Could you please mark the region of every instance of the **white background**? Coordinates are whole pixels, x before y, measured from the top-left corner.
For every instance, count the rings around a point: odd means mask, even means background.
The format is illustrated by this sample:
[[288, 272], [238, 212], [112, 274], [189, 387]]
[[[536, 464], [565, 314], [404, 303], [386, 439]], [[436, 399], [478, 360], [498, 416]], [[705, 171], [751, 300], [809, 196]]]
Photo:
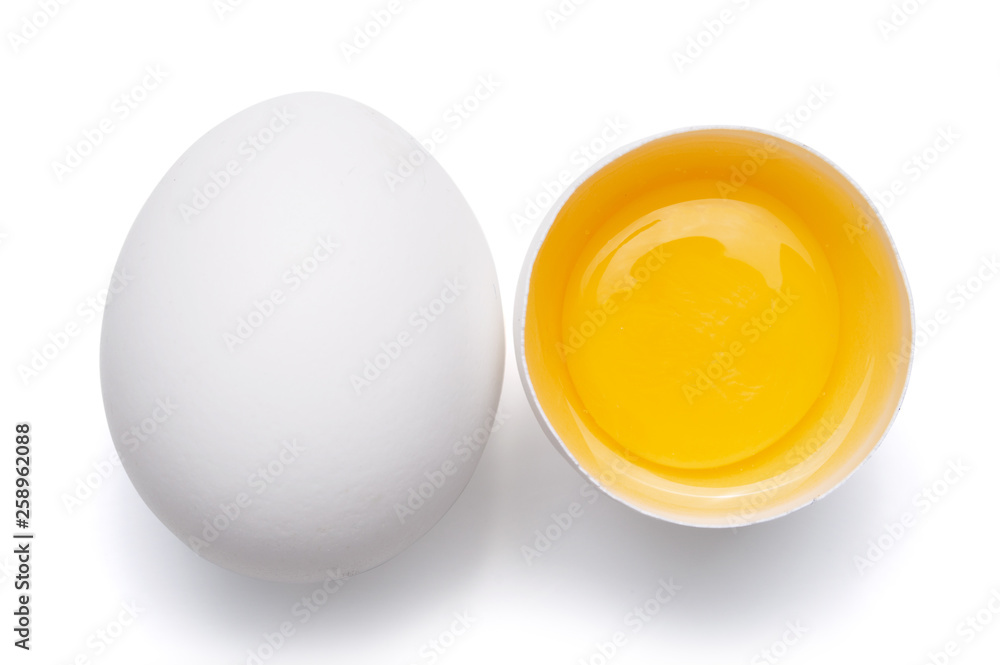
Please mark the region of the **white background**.
[[[700, 530], [656, 522], [605, 498], [587, 504], [583, 480], [555, 453], [530, 413], [509, 352], [502, 405], [509, 418], [493, 438], [468, 490], [441, 523], [402, 556], [345, 584], [266, 663], [603, 663], [597, 647], [622, 631], [626, 639], [608, 663], [765, 663], [810, 663], [923, 663], [953, 640], [960, 652], [937, 662], [996, 663], [1000, 648], [1000, 602], [989, 599], [1000, 586], [997, 341], [1000, 278], [986, 283], [970, 300], [957, 294], [998, 251], [998, 5], [986, 0], [907, 2], [897, 30], [886, 29], [894, 8], [890, 0], [656, 2], [648, 0], [590, 0], [553, 26], [546, 14], [558, 1], [407, 0], [389, 25], [349, 62], [341, 47], [388, 1], [248, 0], [221, 16], [211, 0], [68, 2], [49, 20], [33, 19], [43, 1], [6, 0], [0, 13], [0, 130], [3, 136], [0, 174], [0, 441], [7, 441], [0, 535], [11, 540], [14, 422], [29, 420], [34, 428], [33, 651], [13, 648], [12, 546], [1, 546], [3, 663], [244, 663], [312, 589], [251, 581], [204, 562], [158, 523], [117, 466], [104, 478], [93, 474], [114, 452], [101, 403], [97, 363], [100, 318], [89, 319], [128, 229], [147, 196], [176, 157], [208, 129], [243, 108], [275, 95], [311, 89], [340, 93], [377, 108], [420, 139], [442, 126], [449, 139], [434, 151], [475, 209], [498, 264], [508, 328], [515, 282], [537, 218], [519, 230], [512, 219], [562, 170], [582, 171], [580, 147], [597, 138], [609, 118], [628, 125], [609, 149], [653, 133], [690, 125], [741, 124], [791, 133], [841, 166], [872, 195], [898, 190], [885, 215], [910, 280], [917, 318], [925, 326], [903, 410], [877, 455], [832, 496], [784, 519], [743, 530]], [[107, 116], [115, 129], [61, 182], [51, 166]], [[38, 376], [24, 381], [17, 370], [56, 333], [75, 321], [81, 331]], [[541, 557], [527, 564], [522, 550], [576, 500], [584, 512]], [[115, 99], [143, 82], [145, 68], [159, 66], [167, 75], [124, 120], [112, 111]], [[473, 93], [483, 75], [501, 84], [459, 127], [444, 118], [450, 107]], [[653, 597], [662, 579], [683, 588], [637, 632], [632, 610]], [[426, 649], [465, 611], [475, 622], [434, 660]], [[725, 9], [730, 22], [682, 67], [676, 59]], [[122, 603], [137, 603], [140, 616], [118, 633]], [[98, 486], [78, 505], [66, 506], [83, 482]], [[916, 526], [885, 535], [908, 512]], [[940, 131], [957, 135], [951, 142], [932, 147]], [[975, 614], [993, 625], [968, 632]], [[969, 468], [960, 478], [948, 472], [950, 462]], [[117, 637], [98, 653], [101, 631]], [[935, 503], [913, 501], [927, 487]], [[880, 558], [859, 572], [859, 557]], [[928, 150], [926, 169], [911, 160]], [[779, 122], [798, 111], [797, 127]], [[24, 19], [46, 24], [33, 34]], [[928, 328], [937, 311], [946, 323]], [[806, 629], [794, 639], [788, 623]]]

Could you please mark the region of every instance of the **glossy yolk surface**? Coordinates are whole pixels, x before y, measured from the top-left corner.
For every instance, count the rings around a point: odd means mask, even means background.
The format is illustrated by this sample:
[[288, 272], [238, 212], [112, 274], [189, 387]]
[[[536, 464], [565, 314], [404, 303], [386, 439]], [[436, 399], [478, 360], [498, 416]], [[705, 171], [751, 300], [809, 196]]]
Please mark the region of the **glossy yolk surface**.
[[597, 425], [624, 450], [647, 463], [679, 469], [702, 470], [738, 463], [767, 448], [799, 421], [822, 391], [838, 346], [839, 313], [835, 282], [822, 250], [802, 221], [786, 210], [777, 213], [761, 204], [718, 198], [701, 198], [658, 207], [624, 210], [597, 230], [575, 264], [564, 299], [561, 352], [581, 401]]

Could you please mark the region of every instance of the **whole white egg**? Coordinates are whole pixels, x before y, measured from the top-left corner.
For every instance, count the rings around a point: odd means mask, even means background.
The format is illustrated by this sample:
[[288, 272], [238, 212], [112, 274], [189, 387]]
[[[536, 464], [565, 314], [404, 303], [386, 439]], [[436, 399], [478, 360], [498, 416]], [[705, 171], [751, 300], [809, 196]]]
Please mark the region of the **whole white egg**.
[[336, 95], [309, 92], [275, 98], [236, 114], [200, 138], [168, 171], [138, 215], [117, 262], [101, 338], [101, 377], [107, 420], [122, 463], [138, 493], [163, 524], [205, 559], [235, 571], [263, 579], [302, 582], [349, 576], [381, 564], [414, 542], [442, 517], [468, 483], [495, 421], [504, 364], [503, 323], [496, 272], [483, 234], [468, 204], [439, 164], [405, 131], [368, 107]]

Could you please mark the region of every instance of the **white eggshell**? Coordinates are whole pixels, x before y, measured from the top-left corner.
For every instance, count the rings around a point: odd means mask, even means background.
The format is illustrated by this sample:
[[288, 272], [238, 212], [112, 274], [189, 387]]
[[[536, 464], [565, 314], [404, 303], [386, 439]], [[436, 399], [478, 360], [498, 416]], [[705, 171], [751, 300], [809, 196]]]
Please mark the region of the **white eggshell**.
[[[498, 403], [504, 363], [503, 323], [495, 267], [475, 216], [451, 179], [411, 136], [380, 114], [354, 101], [324, 93], [298, 93], [263, 102], [231, 117], [198, 140], [165, 175], [140, 212], [119, 256], [101, 336], [101, 375], [106, 415], [122, 463], [142, 499], [169, 529], [203, 557], [229, 569], [263, 579], [299, 582], [349, 576], [387, 561], [432, 527], [455, 501], [473, 474]], [[420, 163], [409, 170], [400, 161]]]

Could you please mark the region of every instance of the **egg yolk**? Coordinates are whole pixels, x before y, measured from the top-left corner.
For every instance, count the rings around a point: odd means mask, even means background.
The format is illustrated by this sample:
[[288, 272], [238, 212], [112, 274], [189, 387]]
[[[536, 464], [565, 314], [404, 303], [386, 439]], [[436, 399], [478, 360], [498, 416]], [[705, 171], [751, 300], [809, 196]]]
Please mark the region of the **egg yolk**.
[[586, 413], [622, 450], [652, 466], [695, 471], [735, 464], [752, 457], [778, 440], [802, 418], [824, 388], [838, 346], [839, 312], [835, 282], [821, 247], [794, 213], [755, 202], [717, 198], [702, 198], [623, 209], [595, 232], [572, 269], [563, 304], [561, 353]]

